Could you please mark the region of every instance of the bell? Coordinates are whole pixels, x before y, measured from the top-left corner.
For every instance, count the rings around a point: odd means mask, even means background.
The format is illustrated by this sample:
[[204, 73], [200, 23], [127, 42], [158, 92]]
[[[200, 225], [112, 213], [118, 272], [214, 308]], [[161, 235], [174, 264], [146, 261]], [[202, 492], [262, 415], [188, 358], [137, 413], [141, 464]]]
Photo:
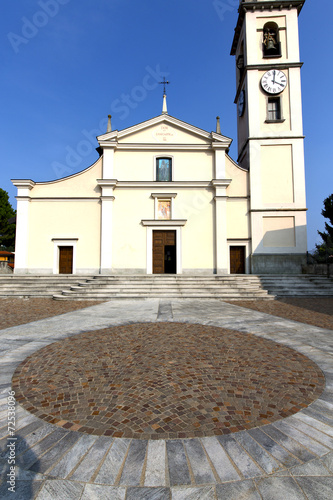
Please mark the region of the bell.
[[275, 49], [275, 43], [273, 39], [274, 38], [269, 38], [267, 42], [267, 50]]

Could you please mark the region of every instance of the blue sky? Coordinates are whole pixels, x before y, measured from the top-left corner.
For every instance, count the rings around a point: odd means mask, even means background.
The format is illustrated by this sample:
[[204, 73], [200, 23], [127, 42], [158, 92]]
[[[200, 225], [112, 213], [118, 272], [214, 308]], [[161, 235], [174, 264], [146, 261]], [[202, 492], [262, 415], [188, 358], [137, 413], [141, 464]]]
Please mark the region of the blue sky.
[[[207, 131], [215, 130], [216, 116], [220, 115], [222, 133], [234, 139], [230, 153], [237, 160], [237, 144], [234, 58], [229, 55], [237, 18], [237, 0], [78, 0], [17, 0], [3, 3], [0, 21], [2, 74], [0, 81], [1, 117], [1, 154], [0, 187], [8, 191], [14, 208], [16, 190], [10, 182], [11, 178], [29, 178], [37, 181], [52, 180], [84, 169], [97, 159], [95, 136], [106, 131], [106, 117], [111, 113], [113, 129], [122, 129], [161, 114], [162, 88], [157, 83], [165, 75], [171, 83], [168, 87], [168, 113]], [[325, 220], [321, 215], [323, 200], [333, 192], [333, 150], [331, 146], [332, 88], [333, 76], [331, 46], [332, 0], [307, 0], [300, 16], [301, 60], [305, 63], [302, 70], [302, 79], [308, 214], [308, 250], [321, 240], [316, 231], [323, 229]]]

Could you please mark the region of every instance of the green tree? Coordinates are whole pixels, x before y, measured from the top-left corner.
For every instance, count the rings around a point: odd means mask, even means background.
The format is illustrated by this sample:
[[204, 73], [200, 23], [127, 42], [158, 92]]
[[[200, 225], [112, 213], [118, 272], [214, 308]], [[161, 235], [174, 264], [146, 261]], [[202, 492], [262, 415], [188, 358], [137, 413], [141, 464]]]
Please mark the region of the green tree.
[[319, 234], [323, 240], [321, 244], [316, 244], [316, 251], [317, 255], [323, 259], [329, 258], [331, 261], [333, 258], [333, 198], [333, 194], [332, 194], [324, 200], [324, 207], [321, 213], [325, 218], [329, 220], [330, 224], [327, 222], [325, 222], [325, 232], [318, 231], [318, 235]]
[[9, 196], [7, 192], [0, 188], [0, 250], [15, 251], [15, 232], [16, 226], [15, 221], [16, 211], [12, 207], [9, 201]]

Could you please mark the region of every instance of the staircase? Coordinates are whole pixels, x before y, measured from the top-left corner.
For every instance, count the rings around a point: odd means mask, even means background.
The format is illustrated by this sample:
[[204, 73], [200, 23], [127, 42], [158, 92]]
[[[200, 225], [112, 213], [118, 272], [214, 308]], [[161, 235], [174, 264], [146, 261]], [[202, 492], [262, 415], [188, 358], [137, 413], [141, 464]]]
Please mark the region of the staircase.
[[70, 289], [71, 286], [87, 279], [89, 276], [65, 275], [50, 275], [46, 276], [20, 275], [0, 275], [0, 298], [25, 298], [36, 297], [40, 298], [51, 297], [56, 293], [60, 293], [66, 288]]
[[130, 298], [179, 298], [235, 300], [247, 300], [258, 299], [271, 300], [277, 297], [333, 297], [333, 280], [324, 276], [312, 275], [244, 275], [204, 276], [170, 275], [122, 275], [106, 276], [50, 275], [46, 276], [14, 275], [0, 275], [0, 298], [15, 297], [19, 298], [40, 297], [47, 297], [59, 300], [104, 300]]
[[108, 300], [114, 298], [120, 299], [137, 298], [192, 298], [240, 299], [244, 300], [255, 299], [271, 299], [275, 298], [262, 288], [260, 280], [257, 276], [252, 275], [198, 276], [172, 275], [135, 275], [131, 276], [96, 276], [77, 285], [73, 285], [69, 290], [65, 290], [60, 294], [54, 295], [54, 299], [59, 300], [73, 299], [78, 300]]
[[313, 275], [302, 274], [298, 275], [260, 275], [259, 277], [263, 288], [268, 291], [268, 293], [274, 296], [281, 297], [333, 297], [333, 278], [327, 278], [326, 276], [318, 275]]

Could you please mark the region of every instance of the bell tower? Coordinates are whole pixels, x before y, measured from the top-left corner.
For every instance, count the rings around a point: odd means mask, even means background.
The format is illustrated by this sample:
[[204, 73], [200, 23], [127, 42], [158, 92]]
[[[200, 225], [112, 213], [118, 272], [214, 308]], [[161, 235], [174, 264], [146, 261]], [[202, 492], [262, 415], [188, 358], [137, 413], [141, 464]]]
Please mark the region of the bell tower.
[[298, 17], [306, 0], [240, 0], [238, 20], [231, 51], [236, 60], [236, 96], [238, 128], [238, 162], [240, 166], [249, 170], [250, 194], [249, 208], [251, 224], [251, 273], [301, 273], [301, 267], [305, 260], [307, 248], [306, 235], [306, 210], [302, 113], [301, 94], [301, 66], [299, 48]]

